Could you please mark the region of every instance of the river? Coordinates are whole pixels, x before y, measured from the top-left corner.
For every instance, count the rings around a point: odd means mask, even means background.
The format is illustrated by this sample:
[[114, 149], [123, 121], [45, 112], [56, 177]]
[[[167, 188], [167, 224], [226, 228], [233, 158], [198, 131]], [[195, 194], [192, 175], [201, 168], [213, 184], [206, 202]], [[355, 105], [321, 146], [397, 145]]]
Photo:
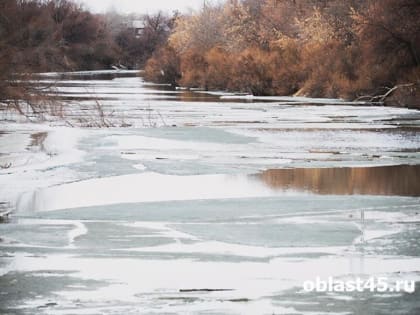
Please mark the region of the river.
[[[46, 114], [44, 122], [3, 112], [0, 134], [0, 208], [12, 212], [9, 219], [0, 224], [0, 314], [417, 314], [420, 310], [420, 111], [402, 108], [378, 107], [335, 100], [286, 97], [255, 97], [230, 93], [178, 89], [146, 82], [137, 73], [128, 71], [99, 71], [93, 72], [42, 74], [36, 84], [48, 86], [50, 93], [62, 101], [55, 109], [62, 117]], [[385, 277], [390, 285], [397, 280], [416, 281], [416, 292], [307, 292], [303, 291], [303, 282], [317, 278], [346, 280], [356, 278]]]

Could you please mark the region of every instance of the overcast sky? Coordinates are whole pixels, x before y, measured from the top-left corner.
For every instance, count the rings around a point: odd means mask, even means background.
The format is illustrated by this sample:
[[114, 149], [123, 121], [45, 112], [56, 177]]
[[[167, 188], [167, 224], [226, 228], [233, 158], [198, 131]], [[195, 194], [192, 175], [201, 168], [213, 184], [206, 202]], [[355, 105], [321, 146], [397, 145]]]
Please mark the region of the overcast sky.
[[84, 4], [84, 6], [92, 11], [97, 13], [101, 13], [109, 11], [112, 9], [122, 13], [152, 13], [161, 10], [171, 12], [175, 10], [184, 11], [188, 10], [189, 8], [196, 9], [203, 5], [203, 0], [74, 0], [77, 2]]

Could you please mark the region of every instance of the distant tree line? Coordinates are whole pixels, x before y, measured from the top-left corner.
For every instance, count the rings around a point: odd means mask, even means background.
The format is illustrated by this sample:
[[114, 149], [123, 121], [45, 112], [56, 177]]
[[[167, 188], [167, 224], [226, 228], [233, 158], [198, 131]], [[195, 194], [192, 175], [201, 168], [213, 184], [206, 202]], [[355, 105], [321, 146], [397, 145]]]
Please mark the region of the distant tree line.
[[[18, 99], [35, 99], [38, 94], [33, 86], [22, 83], [31, 73], [53, 71], [64, 71], [108, 69], [112, 66], [123, 66], [129, 68], [141, 68], [157, 48], [166, 42], [174, 21], [174, 17], [168, 17], [160, 13], [152, 16], [127, 16], [114, 13], [104, 14], [93, 14], [74, 2], [66, 0], [0, 0], [0, 103], [15, 104]], [[135, 33], [130, 23], [136, 19], [143, 21], [144, 26], [141, 33]]]
[[419, 94], [420, 74], [420, 1], [415, 0], [229, 0], [223, 4], [211, 5], [207, 4], [198, 12], [177, 17], [174, 28], [165, 46], [158, 49], [146, 64], [146, 77], [151, 80], [191, 87], [240, 91], [257, 95], [300, 95], [316, 97], [339, 97], [347, 99], [361, 99], [376, 102], [388, 102], [394, 105], [420, 106]]

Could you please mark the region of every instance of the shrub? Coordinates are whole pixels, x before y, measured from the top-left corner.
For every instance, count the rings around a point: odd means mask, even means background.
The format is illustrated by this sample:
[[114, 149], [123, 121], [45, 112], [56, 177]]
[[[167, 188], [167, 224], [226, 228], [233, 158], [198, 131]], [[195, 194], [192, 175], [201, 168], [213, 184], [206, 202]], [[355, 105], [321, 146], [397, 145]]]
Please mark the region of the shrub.
[[174, 49], [169, 46], [165, 46], [157, 51], [148, 61], [145, 68], [145, 79], [159, 83], [168, 83], [176, 86], [181, 76], [180, 73], [180, 62], [179, 58]]

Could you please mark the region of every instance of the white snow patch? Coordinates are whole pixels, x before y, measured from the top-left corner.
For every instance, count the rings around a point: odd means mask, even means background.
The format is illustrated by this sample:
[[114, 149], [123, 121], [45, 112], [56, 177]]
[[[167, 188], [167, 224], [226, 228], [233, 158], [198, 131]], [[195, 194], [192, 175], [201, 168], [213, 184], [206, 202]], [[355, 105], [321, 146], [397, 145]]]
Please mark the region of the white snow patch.
[[149, 202], [185, 200], [240, 198], [274, 196], [276, 192], [257, 181], [249, 179], [245, 176], [213, 175], [205, 175], [183, 176], [166, 175], [150, 172], [144, 173], [94, 179], [51, 187], [35, 191], [28, 199], [26, 206], [36, 211], [49, 211], [61, 209], [73, 208], [122, 203]]

